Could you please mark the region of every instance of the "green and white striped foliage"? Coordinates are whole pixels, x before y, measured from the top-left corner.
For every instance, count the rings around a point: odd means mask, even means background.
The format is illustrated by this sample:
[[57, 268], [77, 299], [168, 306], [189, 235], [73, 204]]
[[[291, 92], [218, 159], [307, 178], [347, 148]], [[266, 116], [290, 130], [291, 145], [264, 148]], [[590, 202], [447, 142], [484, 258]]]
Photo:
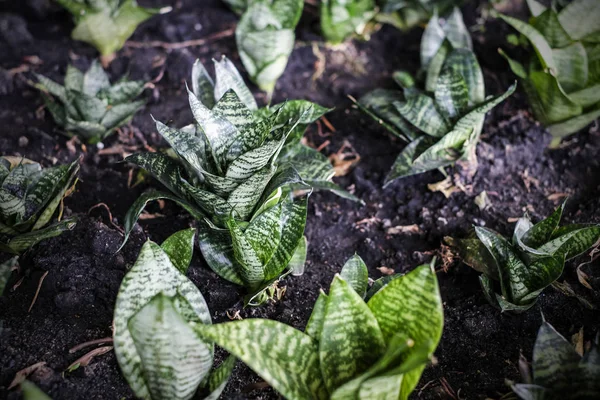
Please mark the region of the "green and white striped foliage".
[[376, 2], [380, 6], [380, 10], [377, 16], [377, 21], [391, 24], [402, 30], [408, 30], [428, 21], [434, 14], [435, 10], [443, 14], [450, 10], [453, 6], [457, 5], [462, 1], [452, 0], [380, 0]]
[[327, 294], [321, 292], [314, 306], [312, 314], [304, 332], [280, 322], [262, 319], [251, 319], [208, 326], [198, 326], [197, 330], [202, 336], [224, 348], [244, 362], [284, 397], [291, 400], [312, 399], [407, 399], [419, 380], [424, 367], [430, 359], [441, 337], [443, 325], [443, 312], [437, 280], [432, 265], [423, 265], [406, 275], [392, 279], [378, 286], [368, 302], [362, 300], [368, 282], [366, 268], [360, 257], [354, 256], [344, 267], [341, 275], [336, 275]]
[[96, 59], [91, 65], [87, 72], [83, 73], [69, 64], [67, 68], [63, 86], [41, 75], [36, 74], [38, 81], [35, 85], [41, 92], [46, 107], [52, 115], [55, 122], [64, 129], [64, 133], [68, 136], [77, 136], [89, 143], [94, 144], [101, 141], [118, 128], [128, 123], [139, 109], [145, 104], [145, 100], [134, 100], [144, 91], [144, 81], [129, 81], [123, 78], [112, 86], [108, 76]]
[[547, 400], [558, 399], [595, 399], [600, 398], [600, 353], [598, 347], [598, 338], [593, 342], [591, 348], [581, 357], [570, 343], [547, 322], [543, 322], [539, 330], [533, 351], [532, 374], [527, 374], [523, 377], [526, 383], [512, 385], [513, 390], [522, 400], [539, 399]]
[[68, 189], [73, 185], [79, 170], [79, 159], [71, 163], [43, 169], [40, 164], [21, 157], [2, 156], [0, 162], [0, 252], [20, 254], [42, 240], [60, 235], [64, 231], [72, 229], [75, 225], [75, 219], [65, 219], [55, 222], [51, 222], [56, 210], [60, 204]]
[[247, 8], [242, 15], [236, 29], [236, 41], [239, 54], [243, 64], [253, 82], [257, 84], [261, 90], [266, 91], [270, 99], [275, 87], [275, 83], [285, 70], [289, 57], [294, 47], [295, 35], [294, 30], [299, 21], [304, 4], [303, 0], [257, 0], [249, 3]]
[[357, 105], [371, 117], [407, 143], [407, 145], [397, 158], [385, 180], [385, 186], [397, 179], [449, 166], [460, 160], [475, 161], [475, 149], [482, 130], [485, 114], [513, 93], [517, 85], [512, 85], [505, 93], [494, 97], [486, 98], [482, 71], [472, 50], [471, 39], [458, 8], [454, 9], [442, 24], [436, 13], [430, 20], [421, 40], [421, 68], [425, 75], [424, 90], [417, 88], [415, 81], [408, 73], [399, 71], [394, 74], [394, 78], [403, 91], [377, 89], [364, 96]]
[[376, 14], [376, 5], [374, 0], [325, 0], [321, 2], [320, 11], [320, 16], [321, 30], [324, 37], [330, 44], [338, 44], [350, 37], [354, 35], [360, 36], [365, 36], [367, 24], [373, 19]]
[[600, 18], [600, 3], [595, 0], [575, 0], [562, 7], [557, 3], [548, 8], [535, 0], [527, 0], [532, 16], [528, 23], [503, 15], [498, 16], [519, 32], [529, 46], [530, 57], [523, 63], [511, 58], [501, 50], [499, 51], [507, 60], [511, 69], [521, 81], [535, 117], [548, 128], [553, 137], [552, 147], [557, 146], [563, 138], [582, 129], [600, 117], [600, 27], [597, 22]]
[[296, 170], [304, 182], [315, 190], [327, 190], [349, 200], [360, 202], [358, 198], [343, 190], [331, 181], [335, 172], [328, 158], [314, 149], [302, 143], [301, 140], [308, 126], [328, 112], [333, 110], [305, 100], [290, 100], [277, 105], [264, 107], [259, 109], [251, 92], [232, 62], [225, 57], [218, 61], [213, 59], [215, 70], [215, 81], [211, 78], [206, 69], [198, 59], [195, 63], [192, 70], [192, 84], [193, 92], [201, 102], [209, 108], [213, 108], [216, 102], [230, 89], [234, 90], [238, 97], [257, 118], [273, 118], [273, 124], [272, 129], [278, 132], [287, 127], [291, 121], [297, 121], [297, 124], [288, 135], [285, 143], [276, 160], [278, 164], [291, 164]]
[[76, 25], [72, 33], [72, 39], [85, 42], [93, 46], [104, 56], [108, 56], [121, 49], [127, 40], [134, 32], [137, 26], [154, 15], [170, 11], [170, 7], [160, 8], [144, 8], [139, 6], [135, 0], [56, 0], [60, 5], [72, 14]]
[[550, 216], [534, 225], [526, 215], [517, 221], [512, 240], [508, 240], [492, 230], [481, 227], [475, 227], [474, 235], [465, 239], [445, 238], [465, 263], [483, 274], [480, 279], [486, 298], [494, 305], [505, 311], [521, 312], [530, 308], [535, 304], [540, 293], [561, 276], [565, 262], [586, 252], [600, 240], [600, 224], [575, 224], [559, 226], [565, 204], [563, 202]]
[[224, 362], [221, 367], [211, 372], [213, 364], [213, 345], [200, 337], [195, 331], [195, 326], [211, 324], [210, 312], [200, 291], [185, 275], [191, 259], [195, 233], [192, 228], [172, 234], [161, 246], [149, 241], [144, 244], [136, 262], [123, 279], [117, 297], [114, 316], [114, 350], [123, 374], [138, 398], [157, 400], [184, 400], [192, 398], [196, 392], [201, 393], [205, 399], [217, 399], [224, 388], [236, 360], [231, 358]]

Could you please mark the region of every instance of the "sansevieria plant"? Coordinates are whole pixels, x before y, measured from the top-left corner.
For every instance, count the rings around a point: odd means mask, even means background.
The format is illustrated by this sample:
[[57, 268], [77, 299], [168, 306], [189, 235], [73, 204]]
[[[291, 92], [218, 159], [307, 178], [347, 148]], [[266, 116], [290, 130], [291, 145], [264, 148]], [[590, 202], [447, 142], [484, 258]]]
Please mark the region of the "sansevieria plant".
[[[332, 169], [329, 163], [319, 158], [310, 159], [311, 153], [298, 146], [304, 128], [327, 110], [306, 102], [288, 102], [275, 108], [258, 110], [254, 99], [237, 71], [227, 59], [215, 63], [217, 78], [214, 84], [201, 63], [195, 63], [192, 90], [187, 93], [196, 124], [178, 130], [157, 122], [157, 130], [171, 146], [176, 158], [160, 153], [135, 154], [125, 159], [153, 174], [171, 193], [152, 191], [141, 196], [127, 213], [124, 226], [128, 235], [147, 201], [163, 198], [174, 200], [199, 220], [199, 246], [210, 267], [223, 278], [247, 288], [246, 304], [260, 304], [268, 298], [265, 289], [285, 274], [302, 271], [306, 250], [306, 243], [303, 236], [308, 195], [312, 187], [332, 189], [339, 194], [346, 194], [326, 179], [325, 173]], [[307, 194], [294, 197], [296, 189]]]
[[235, 357], [230, 357], [223, 362], [220, 367], [211, 371], [214, 359], [213, 345], [202, 338], [195, 330], [195, 326], [211, 324], [210, 312], [200, 291], [185, 275], [192, 258], [195, 231], [190, 229], [174, 233], [161, 245], [149, 241], [144, 244], [136, 262], [123, 279], [116, 301], [114, 317], [114, 350], [121, 370], [137, 398], [153, 400], [189, 400], [196, 394], [197, 399], [217, 399], [225, 387], [235, 363]]
[[407, 399], [417, 384], [441, 337], [443, 325], [443, 311], [436, 276], [432, 265], [424, 265], [401, 277], [396, 277], [385, 284], [381, 282], [369, 291], [370, 300], [364, 300], [368, 285], [366, 265], [355, 255], [344, 267], [341, 274], [334, 277], [328, 295], [321, 291], [304, 332], [280, 322], [263, 319], [250, 319], [213, 325], [199, 325], [195, 328], [207, 340], [211, 340], [244, 362], [285, 398], [292, 400], [326, 399]]
[[552, 325], [544, 321], [538, 332], [533, 352], [532, 373], [527, 370], [522, 371], [525, 383], [513, 384], [512, 389], [523, 400], [537, 399], [544, 400], [576, 399], [589, 400], [600, 398], [600, 353], [598, 347], [598, 337], [593, 342], [591, 348], [581, 356], [576, 350]]
[[77, 136], [89, 143], [94, 144], [103, 140], [117, 128], [129, 122], [137, 111], [145, 104], [144, 100], [134, 100], [144, 91], [144, 81], [129, 81], [123, 78], [112, 86], [107, 75], [98, 61], [94, 61], [87, 72], [83, 73], [69, 64], [67, 68], [63, 86], [41, 75], [36, 75], [39, 82], [34, 86], [41, 90], [44, 102], [56, 123], [64, 129], [64, 133], [69, 136]]
[[421, 66], [425, 76], [423, 87], [419, 88], [414, 78], [404, 71], [394, 72], [394, 79], [403, 90], [392, 90], [376, 89], [359, 100], [358, 106], [394, 134], [408, 143], [396, 160], [385, 180], [386, 185], [397, 179], [452, 165], [459, 160], [465, 160], [474, 164], [476, 160], [476, 146], [479, 140], [486, 113], [514, 92], [516, 85], [511, 86], [504, 94], [486, 99], [483, 75], [472, 49], [472, 42], [459, 10], [455, 8], [442, 25], [435, 14], [427, 25], [421, 43]]
[[380, 11], [377, 16], [377, 20], [381, 22], [389, 23], [402, 30], [407, 30], [427, 21], [434, 15], [435, 11], [444, 14], [454, 6], [462, 2], [458, 0], [381, 0], [377, 2], [380, 7]]
[[236, 29], [236, 39], [237, 47], [241, 60], [251, 79], [255, 83], [271, 97], [277, 80], [283, 73], [294, 46], [295, 36], [294, 30], [300, 19], [303, 7], [303, 0], [256, 0], [248, 3], [247, 8], [242, 15]]
[[72, 14], [76, 25], [72, 33], [73, 39], [85, 42], [95, 47], [105, 57], [111, 56], [115, 52], [121, 49], [126, 41], [133, 33], [139, 24], [156, 14], [170, 11], [170, 7], [162, 8], [148, 8], [140, 7], [135, 0], [57, 0], [58, 3]]
[[374, 0], [322, 0], [320, 8], [320, 16], [321, 30], [325, 38], [329, 43], [336, 44], [341, 43], [349, 37], [353, 35], [361, 36], [365, 35], [368, 23], [374, 18], [377, 13], [377, 9]]
[[563, 226], [559, 225], [565, 205], [563, 202], [550, 216], [534, 225], [526, 215], [518, 220], [511, 241], [490, 229], [482, 227], [475, 227], [473, 236], [463, 239], [445, 238], [446, 242], [453, 247], [459, 256], [465, 263], [481, 273], [480, 280], [485, 295], [489, 302], [504, 311], [522, 312], [530, 308], [535, 304], [540, 293], [562, 275], [565, 262], [589, 250], [600, 238], [600, 224], [572, 224]]
[[55, 222], [51, 222], [53, 217], [63, 198], [74, 183], [79, 169], [78, 159], [68, 164], [43, 169], [40, 164], [21, 157], [1, 156], [0, 164], [0, 252], [19, 254], [42, 240], [60, 235], [64, 231], [72, 229], [75, 225], [75, 219], [59, 219]]
[[499, 16], [520, 33], [526, 40], [530, 47], [530, 55], [524, 64], [512, 59], [504, 52], [499, 51], [509, 62], [510, 67], [520, 80], [529, 100], [530, 105], [536, 118], [547, 127], [553, 138], [552, 147], [557, 146], [563, 138], [580, 130], [600, 117], [600, 23], [600, 3], [596, 0], [574, 0], [561, 7], [566, 2], [552, 2], [552, 7], [546, 7], [535, 0], [527, 0], [532, 16], [529, 23], [504, 15]]

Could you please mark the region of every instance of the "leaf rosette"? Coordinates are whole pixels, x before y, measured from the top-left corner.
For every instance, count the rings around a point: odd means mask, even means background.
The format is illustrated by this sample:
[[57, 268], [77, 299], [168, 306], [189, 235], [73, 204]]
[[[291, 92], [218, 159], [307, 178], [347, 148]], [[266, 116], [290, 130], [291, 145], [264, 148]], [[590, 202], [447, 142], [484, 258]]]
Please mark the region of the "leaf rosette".
[[600, 3], [595, 0], [575, 0], [562, 7], [547, 7], [534, 0], [527, 1], [532, 16], [529, 23], [504, 15], [498, 16], [519, 32], [529, 46], [531, 56], [523, 63], [511, 58], [503, 50], [499, 51], [507, 60], [513, 72], [520, 80], [529, 100], [530, 105], [535, 116], [542, 124], [546, 125], [553, 138], [550, 147], [557, 147], [563, 138], [582, 129], [600, 117], [600, 28], [598, 24], [600, 17]]
[[51, 222], [53, 216], [60, 205], [69, 188], [73, 185], [79, 170], [78, 159], [71, 163], [43, 169], [40, 164], [21, 157], [1, 156], [0, 161], [0, 251], [15, 254], [19, 254], [43, 240], [60, 235], [64, 231], [72, 229], [75, 225], [75, 219], [71, 218]]
[[600, 240], [600, 224], [574, 224], [559, 226], [565, 204], [563, 202], [550, 216], [534, 225], [526, 215], [517, 221], [511, 242], [491, 229], [475, 226], [474, 235], [465, 239], [445, 238], [446, 242], [451, 246], [465, 263], [481, 273], [480, 280], [485, 296], [490, 303], [504, 311], [522, 312], [527, 310], [535, 304], [540, 293], [560, 277], [563, 271], [565, 262], [586, 252]]
[[[208, 264], [220, 276], [247, 289], [246, 303], [254, 305], [264, 302], [268, 297], [266, 289], [287, 273], [303, 271], [306, 252], [304, 233], [308, 196], [313, 188], [330, 190], [346, 198], [357, 199], [330, 182], [334, 171], [326, 157], [299, 142], [307, 126], [329, 110], [306, 101], [290, 101], [274, 107], [259, 109], [250, 91], [231, 62], [224, 58], [215, 62], [217, 80], [213, 81], [202, 64], [198, 62], [193, 67], [192, 90], [188, 92], [188, 98], [196, 123], [180, 129], [171, 128], [157, 121], [157, 130], [170, 145], [173, 157], [162, 153], [136, 154], [125, 159], [148, 171], [160, 181], [170, 192], [149, 192], [138, 199], [128, 212], [125, 221], [125, 229], [128, 235], [147, 202], [161, 198], [173, 199], [200, 222], [199, 246]], [[305, 193], [294, 197], [296, 191]]]
[[375, 398], [406, 399], [417, 384], [441, 337], [443, 325], [443, 311], [436, 277], [432, 265], [424, 265], [403, 276], [386, 277], [376, 281], [368, 291], [367, 268], [360, 257], [355, 256], [346, 263], [340, 275], [336, 275], [327, 294], [321, 292], [314, 306], [313, 311], [304, 332], [280, 322], [262, 319], [251, 319], [213, 325], [198, 326], [197, 330], [202, 336], [224, 348], [244, 362], [286, 399], [371, 399]]
[[85, 42], [93, 46], [104, 56], [109, 56], [123, 47], [126, 41], [133, 33], [138, 25], [157, 14], [170, 11], [170, 8], [148, 8], [140, 7], [135, 0], [56, 0], [60, 5], [72, 14], [76, 25], [72, 33], [72, 39]]
[[523, 370], [525, 383], [513, 384], [512, 389], [523, 400], [536, 399], [551, 400], [566, 399], [595, 399], [600, 398], [600, 353], [598, 349], [598, 337], [592, 344], [591, 348], [581, 356], [570, 343], [548, 323], [544, 321], [538, 332], [533, 352], [532, 373]]
[[63, 86], [41, 75], [36, 74], [38, 81], [34, 86], [41, 91], [44, 102], [56, 123], [62, 127], [66, 136], [77, 136], [89, 143], [94, 144], [103, 140], [118, 128], [128, 123], [139, 109], [145, 104], [144, 100], [134, 100], [144, 91], [144, 82], [122, 79], [112, 86], [107, 75], [97, 60], [92, 63], [87, 72], [83, 73], [73, 66], [68, 65]]
[[482, 131], [485, 114], [513, 93], [517, 85], [512, 85], [504, 94], [486, 99], [483, 75], [472, 49], [471, 39], [459, 9], [455, 8], [442, 25], [436, 14], [430, 20], [421, 40], [421, 64], [425, 77], [424, 90], [417, 88], [415, 79], [408, 73], [401, 71], [394, 72], [394, 79], [403, 91], [377, 89], [362, 97], [357, 105], [376, 121], [408, 144], [397, 158], [385, 180], [385, 186], [397, 179], [449, 166], [460, 160], [465, 160], [474, 164], [476, 160], [475, 150]]
[[217, 368], [213, 370], [214, 352], [212, 343], [206, 341], [195, 332], [195, 326], [211, 324], [210, 312], [200, 291], [185, 275], [192, 258], [195, 230], [188, 229], [173, 234], [160, 246], [150, 240], [144, 244], [135, 263], [123, 279], [117, 297], [114, 316], [114, 350], [122, 372], [137, 398], [153, 400], [189, 400], [196, 394], [196, 398], [217, 399], [226, 385], [235, 363], [235, 358], [229, 357]]

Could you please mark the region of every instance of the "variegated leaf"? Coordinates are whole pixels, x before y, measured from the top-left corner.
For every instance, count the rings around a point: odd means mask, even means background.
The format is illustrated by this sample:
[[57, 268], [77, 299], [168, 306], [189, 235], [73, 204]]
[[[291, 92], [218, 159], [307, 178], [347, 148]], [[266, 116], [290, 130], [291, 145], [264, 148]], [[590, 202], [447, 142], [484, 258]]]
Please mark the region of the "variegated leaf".
[[214, 94], [215, 100], [220, 99], [224, 93], [230, 89], [234, 90], [242, 102], [251, 110], [255, 110], [258, 108], [255, 100], [250, 90], [245, 84], [243, 79], [238, 71], [230, 60], [223, 56], [220, 61], [214, 60], [216, 78], [216, 82], [214, 90]]
[[417, 128], [429, 135], [435, 137], [441, 137], [449, 131], [449, 127], [437, 108], [434, 99], [422, 93], [414, 92], [405, 94], [406, 101], [402, 103], [393, 103], [397, 110], [404, 118]]
[[271, 167], [266, 165], [266, 167], [252, 175], [232, 191], [227, 200], [228, 202], [238, 214], [241, 219], [245, 220], [251, 216], [268, 183], [276, 171]]
[[320, 13], [321, 29], [323, 35], [327, 41], [333, 44], [337, 44], [342, 42], [353, 34], [362, 35], [367, 23], [376, 15], [374, 0], [354, 0], [350, 1], [326, 0], [321, 3]]
[[22, 394], [24, 400], [51, 400], [51, 398], [47, 395], [33, 383], [25, 379], [20, 385], [21, 390]]
[[385, 351], [385, 342], [377, 320], [360, 295], [349, 286], [347, 282], [336, 275], [331, 285], [326, 307], [323, 325], [319, 341], [319, 354], [321, 369], [325, 383], [330, 393], [356, 376], [366, 371]]
[[174, 266], [182, 273], [185, 274], [190, 264], [192, 259], [195, 235], [196, 231], [192, 228], [176, 232], [166, 239], [161, 245], [161, 247], [169, 257]]
[[11, 276], [12, 272], [18, 265], [18, 256], [15, 256], [1, 263], [0, 264], [0, 296], [2, 296], [6, 285]]
[[525, 245], [535, 248], [539, 247], [550, 240], [559, 226], [566, 203], [565, 200], [551, 215], [533, 226], [522, 234], [521, 239]]
[[536, 249], [541, 252], [550, 254], [558, 258], [564, 258], [568, 260], [582, 254], [592, 248], [600, 239], [600, 226], [596, 225], [569, 225], [558, 229], [553, 236], [554, 238]]
[[225, 359], [217, 369], [213, 370], [208, 379], [208, 386], [206, 390], [209, 394], [202, 399], [205, 400], [215, 400], [219, 399], [230, 377], [237, 360], [235, 356], [231, 355]]
[[308, 322], [305, 328], [305, 333], [315, 340], [317, 343], [320, 339], [325, 317], [326, 309], [328, 302], [328, 296], [321, 290], [317, 299], [314, 305]]
[[203, 64], [202, 64], [198, 58], [194, 63], [192, 69], [192, 90], [196, 97], [208, 108], [212, 108], [217, 100], [214, 94], [214, 83]]
[[222, 278], [233, 283], [240, 285], [245, 284], [238, 272], [240, 268], [235, 258], [231, 235], [228, 229], [219, 228], [215, 226], [207, 220], [199, 220], [198, 242], [199, 246], [205, 260], [211, 269]]
[[438, 107], [448, 121], [454, 121], [468, 110], [469, 102], [469, 91], [466, 82], [462, 76], [452, 72], [446, 72], [441, 75], [438, 81], [435, 91], [435, 101]]
[[277, 391], [287, 398], [292, 399], [326, 399], [328, 394], [323, 381], [319, 365], [319, 354], [317, 344], [310, 336], [280, 322], [262, 319], [249, 319], [241, 321], [237, 321], [210, 326], [202, 325], [197, 327], [198, 331], [208, 340], [213, 341], [241, 360], [272, 386]]
[[350, 285], [360, 297], [364, 298], [368, 285], [368, 271], [366, 265], [362, 259], [358, 254], [356, 254], [346, 261], [340, 273], [340, 277]]
[[445, 73], [452, 73], [461, 76], [465, 81], [469, 93], [468, 102], [470, 106], [479, 105], [485, 101], [485, 86], [482, 72], [476, 57], [474, 53], [470, 50], [465, 48], [459, 48], [450, 52], [444, 62], [440, 77]]
[[302, 236], [304, 237], [300, 240], [288, 265], [289, 270], [290, 268], [292, 276], [300, 276], [304, 274], [306, 263], [308, 242], [306, 236]]
[[[144, 352], [149, 348], [143, 344], [148, 342], [147, 336], [140, 335], [145, 329], [136, 329], [135, 318], [130, 330], [131, 319], [145, 309], [149, 302], [160, 294], [170, 297], [181, 296], [181, 301], [176, 301], [176, 309], [178, 313], [190, 327], [211, 323], [210, 313], [204, 299], [196, 286], [183, 275], [171, 262], [168, 255], [155, 243], [148, 241], [143, 246], [136, 262], [123, 279], [116, 301], [114, 319], [114, 349], [121, 369], [137, 397], [148, 398], [157, 390], [155, 386], [147, 380], [145, 366], [157, 359]], [[204, 377], [193, 368], [193, 378], [200, 382]], [[151, 307], [145, 310], [149, 315], [156, 314], [160, 309]], [[189, 368], [183, 363], [174, 363], [172, 367]], [[170, 314], [171, 323], [175, 321]], [[145, 320], [140, 318], [139, 324]], [[157, 383], [162, 387], [162, 381]], [[187, 380], [185, 385], [191, 385]], [[205, 360], [204, 355], [199, 357]]]

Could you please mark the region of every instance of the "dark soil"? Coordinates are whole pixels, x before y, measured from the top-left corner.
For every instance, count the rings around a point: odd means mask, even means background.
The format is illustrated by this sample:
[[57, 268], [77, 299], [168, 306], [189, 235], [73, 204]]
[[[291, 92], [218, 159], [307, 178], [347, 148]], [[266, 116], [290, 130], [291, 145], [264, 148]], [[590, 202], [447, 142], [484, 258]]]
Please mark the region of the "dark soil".
[[[495, 399], [510, 391], [504, 380], [520, 380], [517, 365], [520, 351], [529, 358], [542, 316], [568, 338], [582, 327], [588, 340], [600, 330], [600, 295], [578, 283], [576, 268], [587, 256], [568, 263], [563, 277], [576, 293], [597, 309], [590, 310], [578, 299], [548, 288], [533, 309], [521, 315], [502, 314], [485, 302], [475, 271], [449, 259], [441, 243], [444, 236], [464, 236], [472, 225], [483, 225], [510, 235], [514, 219], [527, 211], [536, 219], [544, 217], [569, 195], [565, 222], [600, 222], [599, 136], [597, 124], [569, 139], [558, 151], [546, 149], [551, 137], [531, 118], [523, 94], [518, 92], [488, 115], [481, 143], [478, 147], [479, 167], [473, 178], [458, 166], [451, 179], [463, 189], [446, 198], [441, 192], [432, 192], [427, 185], [444, 179], [440, 173], [433, 172], [401, 180], [384, 190], [380, 187], [389, 168], [403, 145], [351, 107], [347, 95], [358, 97], [378, 86], [392, 86], [391, 72], [395, 69], [417, 70], [420, 28], [405, 34], [385, 26], [367, 42], [352, 41], [342, 48], [313, 50], [312, 41], [320, 40], [316, 7], [307, 5], [297, 33], [299, 43], [275, 92], [275, 102], [290, 98], [304, 98], [337, 108], [327, 116], [337, 131], [323, 128], [323, 138], [314, 125], [308, 132], [308, 142], [317, 146], [329, 141], [322, 152], [335, 154], [347, 140], [361, 156], [359, 164], [337, 182], [366, 201], [364, 207], [324, 192], [312, 195], [306, 232], [310, 245], [306, 274], [281, 282], [288, 288], [282, 300], [259, 308], [240, 308], [240, 289], [216, 277], [197, 252], [187, 275], [200, 287], [217, 323], [238, 311], [242, 317], [272, 318], [303, 329], [320, 288], [326, 288], [345, 260], [356, 252], [364, 258], [374, 279], [385, 271], [406, 272], [438, 255], [448, 270], [438, 272], [445, 312], [445, 332], [436, 353], [437, 364], [427, 368], [413, 398]], [[128, 207], [152, 182], [128, 188], [130, 167], [117, 162], [136, 148], [163, 146], [149, 116], [181, 126], [191, 121], [183, 84], [188, 79], [193, 61], [198, 57], [206, 64], [225, 53], [239, 65], [233, 36], [211, 41], [201, 46], [172, 50], [161, 48], [124, 48], [109, 68], [114, 80], [128, 72], [132, 78], [150, 80], [163, 76], [147, 94], [148, 106], [136, 115], [131, 125], [104, 142], [104, 150], [66, 142], [47, 114], [39, 113], [41, 98], [25, 83], [33, 71], [60, 80], [69, 61], [84, 69], [96, 55], [93, 49], [68, 38], [72, 27], [69, 15], [44, 0], [6, 2], [0, 18], [0, 154], [22, 155], [48, 166], [82, 156], [82, 168], [76, 192], [65, 201], [66, 213], [81, 217], [76, 229], [40, 244], [22, 257], [19, 273], [14, 273], [0, 302], [0, 398], [20, 399], [18, 392], [7, 389], [16, 372], [39, 361], [47, 364], [29, 377], [54, 399], [110, 399], [133, 398], [111, 351], [93, 359], [89, 365], [66, 373], [68, 366], [87, 351], [69, 353], [69, 349], [81, 343], [110, 336], [114, 301], [121, 280], [146, 238], [159, 241], [194, 222], [173, 204], [153, 205], [125, 248], [115, 255], [122, 238], [118, 228]], [[174, 5], [174, 12], [153, 18], [138, 29], [132, 39], [137, 42], [153, 40], [176, 42], [201, 38], [233, 27], [237, 19], [219, 0], [140, 1], [141, 4]], [[490, 94], [504, 90], [514, 79], [495, 50], [503, 43], [508, 28], [495, 21], [487, 21], [472, 33]], [[256, 383], [261, 379], [239, 363], [223, 397], [228, 398], [278, 398], [274, 391]], [[474, 2], [464, 9], [467, 25], [476, 27], [482, 6]], [[584, 267], [597, 291], [600, 286], [599, 262]], [[482, 211], [473, 200], [485, 190], [491, 203]], [[392, 227], [415, 225], [411, 233], [393, 233]], [[36, 302], [28, 312], [41, 277], [47, 272]], [[112, 222], [105, 207], [90, 208], [103, 202], [114, 216]], [[323, 67], [325, 71], [313, 81], [314, 72]]]

